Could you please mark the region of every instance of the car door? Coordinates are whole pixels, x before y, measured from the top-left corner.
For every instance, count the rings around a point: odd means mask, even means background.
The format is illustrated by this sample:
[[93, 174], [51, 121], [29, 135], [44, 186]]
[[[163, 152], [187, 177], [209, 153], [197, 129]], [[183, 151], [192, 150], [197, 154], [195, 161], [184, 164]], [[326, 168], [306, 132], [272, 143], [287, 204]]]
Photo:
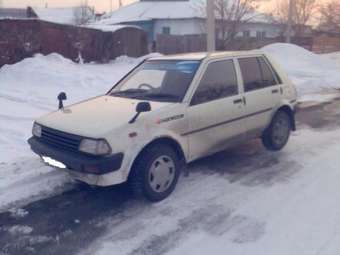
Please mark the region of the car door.
[[243, 97], [245, 105], [246, 125], [249, 137], [258, 136], [270, 121], [274, 109], [279, 103], [281, 99], [282, 89], [278, 86], [279, 83], [273, 72], [273, 71], [266, 61], [265, 57], [259, 56], [254, 57], [246, 57], [238, 58], [239, 66], [243, 82], [244, 92]]
[[193, 95], [189, 106], [187, 110], [187, 115], [189, 123], [189, 130], [184, 135], [188, 137], [189, 147], [189, 156], [191, 161], [200, 157], [208, 155], [223, 149], [235, 142], [245, 137], [244, 131], [245, 131], [243, 120], [241, 118], [244, 112], [244, 107], [242, 99], [239, 92], [241, 87], [240, 87], [237, 74], [235, 68], [235, 64], [233, 59], [227, 59], [223, 60], [213, 61], [208, 64], [198, 85]]

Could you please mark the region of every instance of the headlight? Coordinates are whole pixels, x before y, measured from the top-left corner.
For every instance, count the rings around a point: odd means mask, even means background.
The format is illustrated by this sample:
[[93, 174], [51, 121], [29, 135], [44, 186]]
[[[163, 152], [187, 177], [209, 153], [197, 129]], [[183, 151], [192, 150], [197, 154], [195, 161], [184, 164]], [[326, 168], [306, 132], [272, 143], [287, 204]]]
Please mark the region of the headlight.
[[79, 149], [80, 151], [91, 154], [96, 155], [106, 155], [111, 153], [111, 148], [107, 141], [103, 139], [98, 140], [90, 139], [83, 139], [80, 144]]
[[41, 137], [42, 132], [42, 128], [39, 124], [35, 123], [34, 124], [32, 130], [32, 134], [37, 137]]

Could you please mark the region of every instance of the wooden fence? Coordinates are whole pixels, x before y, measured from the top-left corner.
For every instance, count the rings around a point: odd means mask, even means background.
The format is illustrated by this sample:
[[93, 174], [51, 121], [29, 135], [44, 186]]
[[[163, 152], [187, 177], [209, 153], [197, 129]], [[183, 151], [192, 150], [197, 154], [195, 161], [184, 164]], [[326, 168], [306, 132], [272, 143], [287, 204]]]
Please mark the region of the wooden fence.
[[[158, 52], [165, 54], [172, 54], [190, 52], [195, 52], [206, 51], [206, 35], [167, 35], [159, 34], [157, 36], [156, 47]], [[216, 41], [217, 50], [248, 50], [260, 48], [273, 43], [280, 42], [284, 42], [286, 38], [280, 37], [275, 38], [268, 38], [264, 39], [250, 38], [237, 38], [231, 42], [226, 45], [224, 41], [218, 40]], [[293, 38], [292, 42], [309, 50], [312, 50], [313, 43], [313, 39], [308, 37], [301, 37], [297, 38]]]
[[0, 20], [0, 67], [5, 64], [10, 64], [15, 63], [27, 57], [30, 57], [37, 53], [48, 54], [54, 52], [58, 53], [69, 59], [77, 61], [80, 52], [85, 62], [98, 61], [107, 61], [122, 55], [127, 55], [133, 57], [138, 57], [147, 54], [147, 35], [143, 30], [131, 27], [126, 27], [114, 32], [106, 32], [99, 30], [81, 27], [57, 24], [33, 19], [19, 20], [8, 19], [6, 20]]

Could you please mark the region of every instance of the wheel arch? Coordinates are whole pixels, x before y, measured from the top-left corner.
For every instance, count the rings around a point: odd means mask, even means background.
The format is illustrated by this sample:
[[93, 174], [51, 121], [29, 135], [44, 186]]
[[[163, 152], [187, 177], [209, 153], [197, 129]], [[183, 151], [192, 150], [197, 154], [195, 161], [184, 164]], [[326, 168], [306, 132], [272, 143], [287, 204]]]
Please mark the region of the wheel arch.
[[282, 111], [288, 114], [289, 117], [291, 122], [291, 128], [294, 132], [296, 130], [295, 113], [295, 111], [288, 105], [283, 105], [279, 107], [276, 111], [273, 116], [274, 117], [277, 112]]
[[130, 169], [131, 169], [129, 174], [130, 176], [131, 171], [135, 165], [136, 163], [147, 149], [152, 146], [159, 144], [166, 144], [170, 146], [175, 152], [178, 156], [179, 160], [183, 162], [184, 163], [186, 163], [186, 157], [181, 145], [180, 144], [177, 140], [169, 136], [161, 136], [163, 137], [158, 137], [148, 143], [138, 152], [136, 157], [134, 159]]

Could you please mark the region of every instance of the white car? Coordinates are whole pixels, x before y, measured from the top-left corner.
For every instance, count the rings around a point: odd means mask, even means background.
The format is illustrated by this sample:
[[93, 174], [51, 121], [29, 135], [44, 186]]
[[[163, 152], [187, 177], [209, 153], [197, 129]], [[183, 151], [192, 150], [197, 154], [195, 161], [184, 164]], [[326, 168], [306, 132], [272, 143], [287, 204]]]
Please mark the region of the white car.
[[33, 137], [28, 140], [33, 151], [42, 157], [44, 162], [67, 171], [76, 179], [91, 185], [106, 186], [128, 182], [133, 192], [152, 201], [159, 201], [165, 198], [174, 190], [181, 171], [185, 164], [254, 138], [261, 138], [265, 147], [270, 150], [280, 150], [286, 145], [291, 131], [295, 129], [295, 121], [296, 89], [286, 75], [266, 54], [260, 51], [243, 52], [199, 53], [158, 57], [149, 59], [140, 64], [113, 87], [108, 93], [70, 106], [62, 107], [66, 96], [63, 92], [58, 96], [60, 109], [36, 120], [33, 127]]

